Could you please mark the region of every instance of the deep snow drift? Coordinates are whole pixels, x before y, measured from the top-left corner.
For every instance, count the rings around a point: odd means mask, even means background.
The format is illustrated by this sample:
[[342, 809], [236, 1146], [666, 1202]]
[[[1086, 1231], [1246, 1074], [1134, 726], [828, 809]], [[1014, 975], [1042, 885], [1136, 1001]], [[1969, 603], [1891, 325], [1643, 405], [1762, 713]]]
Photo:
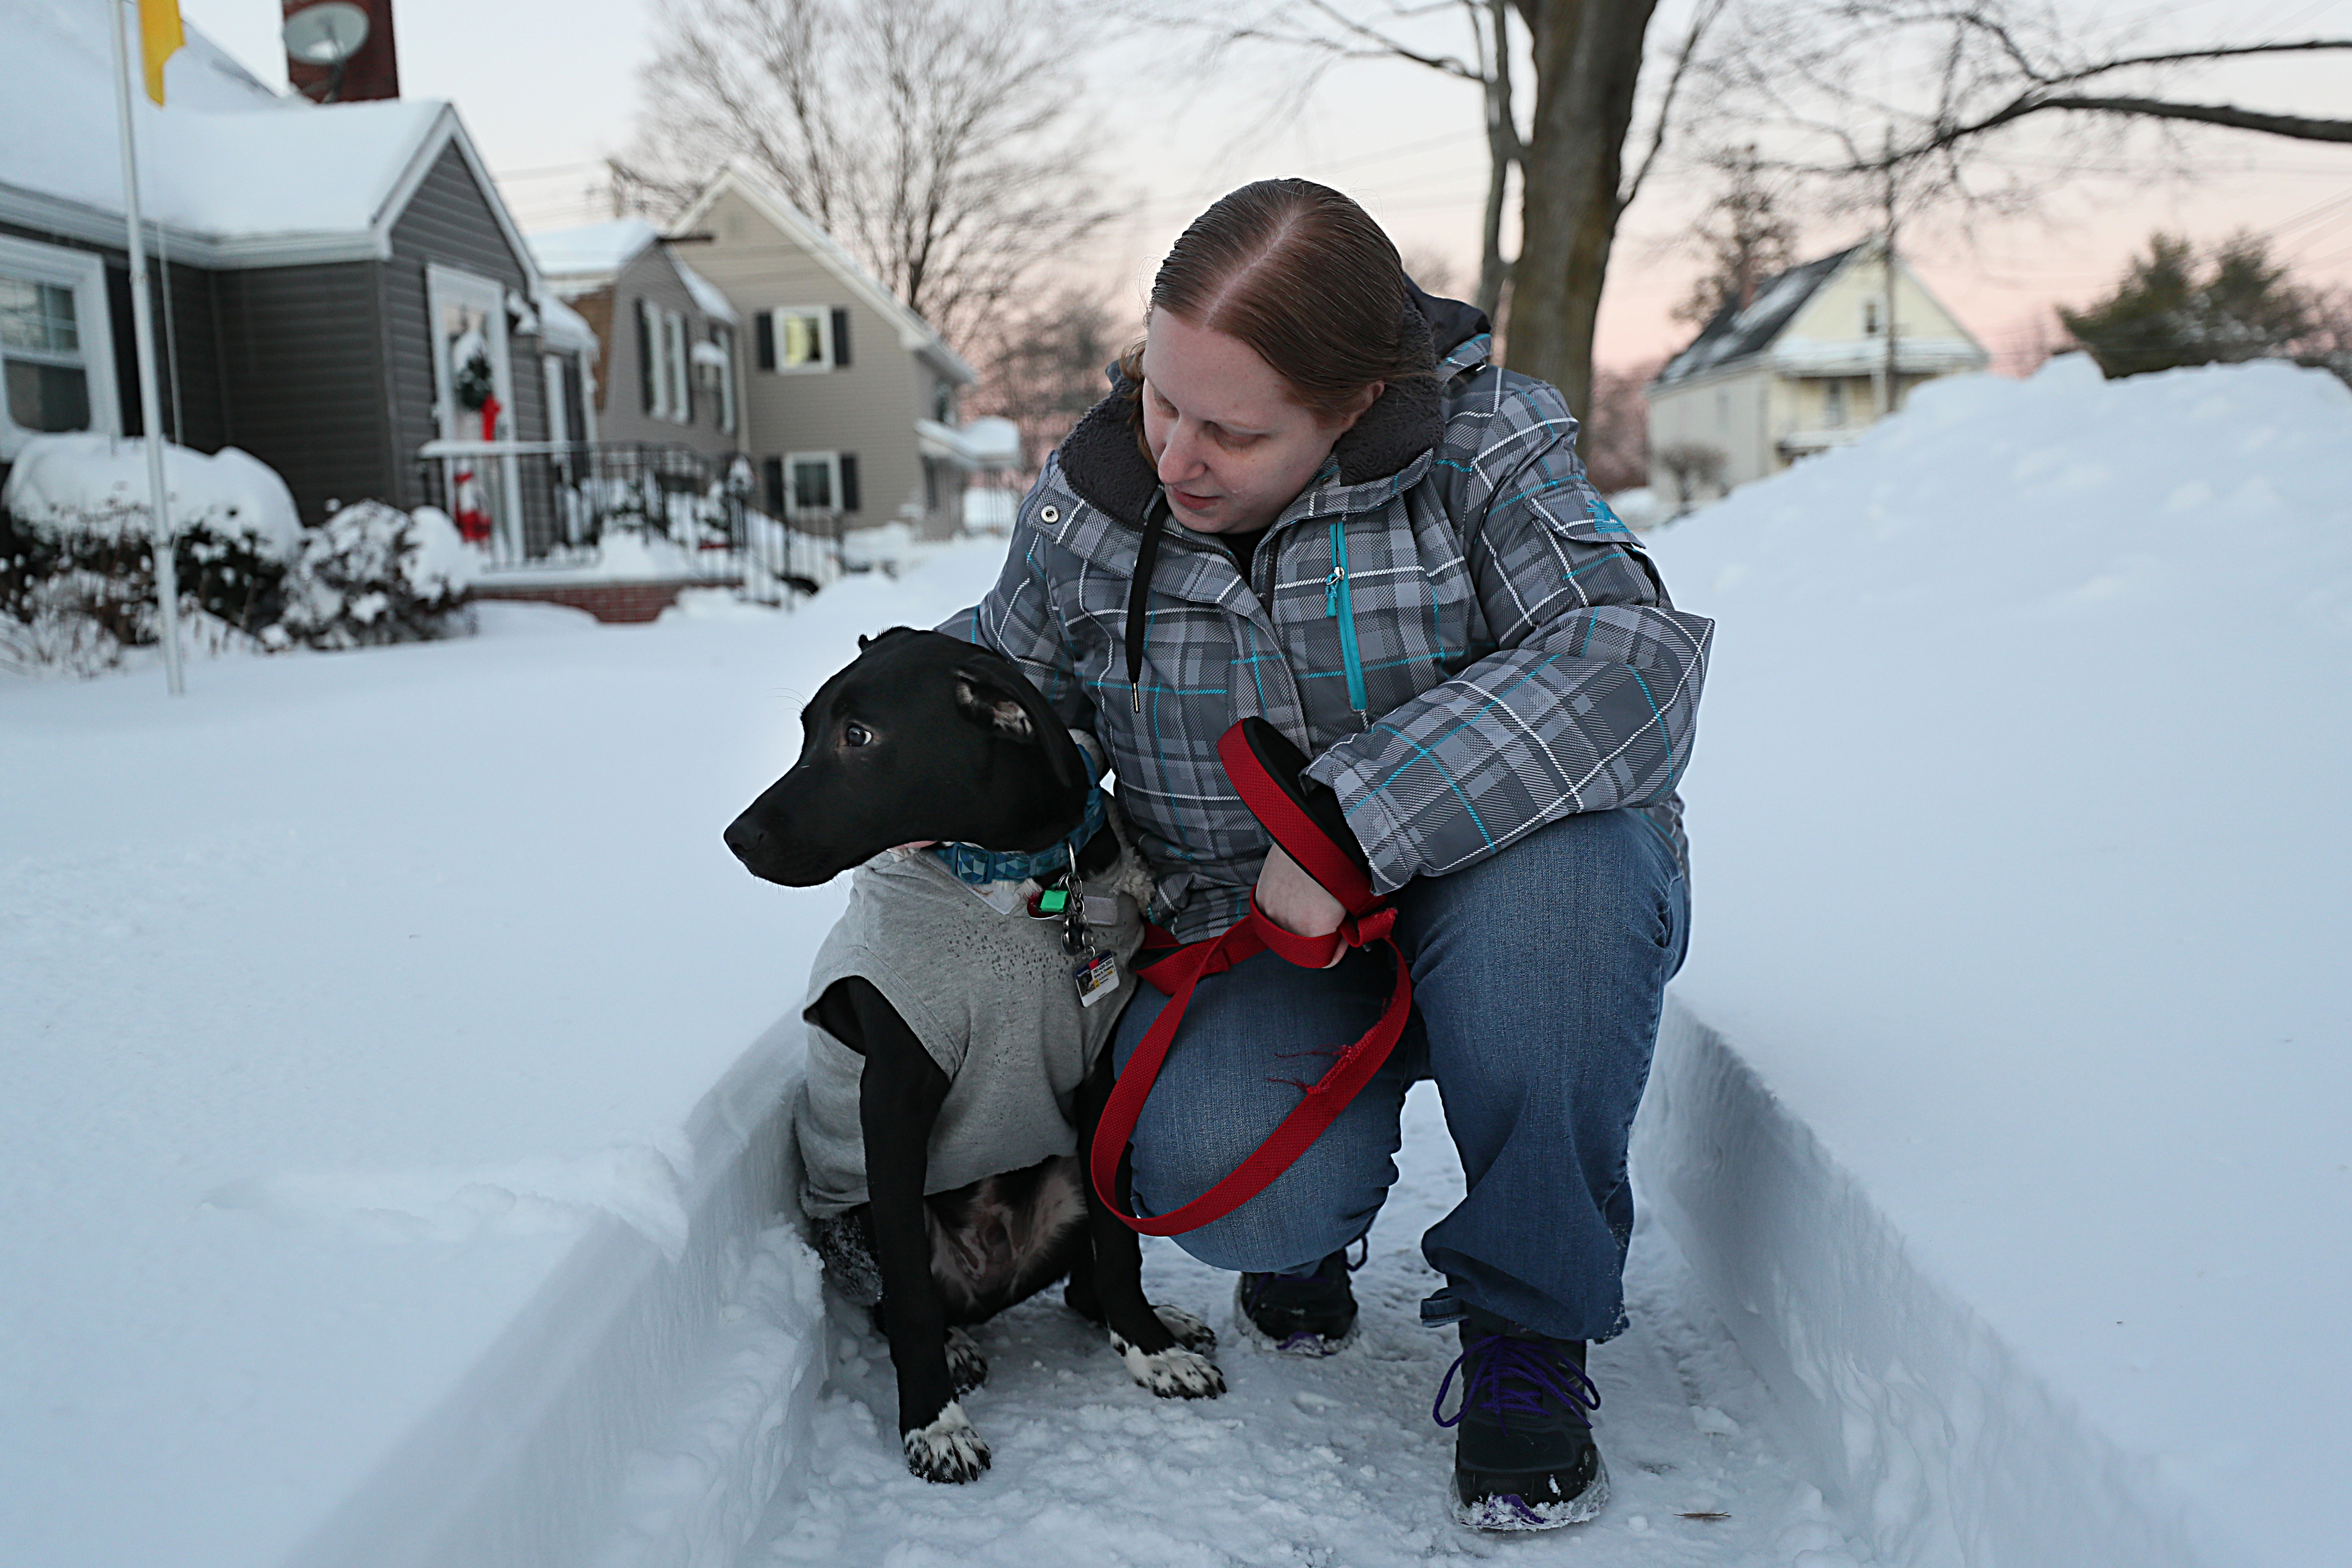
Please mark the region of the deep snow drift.
[[1677, 602], [1720, 623], [1687, 795], [1695, 863], [1695, 940], [1660, 1068], [1680, 1062], [1684, 1143], [1656, 1192], [1708, 1234], [1681, 1237], [1812, 1441], [1832, 1487], [1887, 1563], [2250, 1562], [2296, 1567], [2346, 1558], [2337, 1499], [2352, 1464], [2352, 1139], [2345, 969], [2352, 911], [2352, 393], [2326, 374], [2269, 363], [2105, 382], [2080, 357], [2055, 361], [2027, 384], [1977, 377], [1932, 384], [1864, 440], [1748, 489], [1653, 539]]
[[[746, 877], [719, 842], [725, 823], [798, 752], [797, 701], [882, 625], [935, 623], [992, 577], [1003, 546], [985, 542], [905, 579], [845, 582], [797, 614], [610, 629], [558, 608], [484, 605], [486, 637], [349, 654], [197, 661], [177, 702], [152, 669], [91, 682], [0, 680], [0, 1184], [10, 1195], [0, 1268], [0, 1561], [54, 1568], [169, 1562], [191, 1568], [282, 1562], [470, 1384], [495, 1423], [451, 1439], [450, 1463], [489, 1473], [538, 1417], [482, 1376], [577, 1332], [587, 1358], [597, 1324], [539, 1324], [537, 1344], [505, 1341], [566, 1268], [703, 1282], [704, 1311], [750, 1259], [704, 1257], [685, 1228], [759, 1109], [713, 1093], [735, 1066], [782, 1070], [789, 1051], [746, 1052], [795, 1001], [839, 890], [786, 891]], [[644, 1389], [607, 1381], [585, 1412], [553, 1410], [541, 1424], [606, 1446], [652, 1424]], [[661, 1352], [693, 1325], [618, 1300], [603, 1307], [649, 1315], [633, 1342]], [[559, 1493], [545, 1506], [583, 1512], [604, 1499]]]

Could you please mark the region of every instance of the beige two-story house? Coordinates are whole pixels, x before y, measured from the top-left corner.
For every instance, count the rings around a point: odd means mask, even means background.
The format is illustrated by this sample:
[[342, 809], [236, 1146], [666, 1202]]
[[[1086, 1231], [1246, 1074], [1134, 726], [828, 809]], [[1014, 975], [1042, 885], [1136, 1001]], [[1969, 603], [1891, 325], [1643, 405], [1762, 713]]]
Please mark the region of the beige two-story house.
[[964, 478], [980, 460], [958, 428], [958, 395], [977, 375], [932, 327], [897, 299], [826, 233], [753, 173], [739, 164], [721, 170], [670, 228], [672, 243], [692, 247], [695, 268], [727, 296], [742, 320], [746, 346], [741, 447], [758, 467], [766, 510], [786, 519], [837, 515], [851, 528], [904, 521], [920, 537], [941, 538], [961, 529]]
[[1789, 269], [1757, 288], [1749, 300], [1727, 302], [1691, 343], [1668, 361], [1648, 388], [1653, 489], [1663, 498], [1690, 488], [1694, 468], [1704, 475], [1701, 490], [1716, 494], [1777, 471], [1805, 456], [1852, 440], [1884, 414], [1900, 409], [1910, 389], [1936, 376], [1983, 370], [1990, 361], [1986, 350], [1898, 258], [1894, 270], [1894, 375], [1888, 376], [1887, 276], [1884, 244], [1874, 239]]

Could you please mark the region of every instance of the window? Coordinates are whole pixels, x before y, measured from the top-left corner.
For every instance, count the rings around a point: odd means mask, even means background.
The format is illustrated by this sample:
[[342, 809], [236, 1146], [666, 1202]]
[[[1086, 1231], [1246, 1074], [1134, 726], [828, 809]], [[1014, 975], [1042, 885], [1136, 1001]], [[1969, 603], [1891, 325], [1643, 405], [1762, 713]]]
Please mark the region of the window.
[[1864, 331], [1866, 336], [1874, 336], [1880, 331], [1880, 303], [1873, 299], [1864, 301]]
[[851, 365], [849, 312], [845, 308], [789, 307], [762, 312], [756, 317], [758, 368], [781, 374], [804, 374], [844, 368]]
[[120, 414], [114, 404], [102, 262], [92, 254], [0, 237], [0, 461], [13, 458], [31, 435], [97, 429], [118, 430]]
[[774, 477], [782, 481], [785, 516], [828, 512], [855, 512], [860, 510], [859, 479], [856, 455], [847, 453], [822, 452], [793, 454], [782, 459]]
[[1825, 426], [1833, 428], [1842, 426], [1846, 419], [1845, 385], [1842, 380], [1831, 380], [1825, 384], [1823, 396], [1823, 417]]

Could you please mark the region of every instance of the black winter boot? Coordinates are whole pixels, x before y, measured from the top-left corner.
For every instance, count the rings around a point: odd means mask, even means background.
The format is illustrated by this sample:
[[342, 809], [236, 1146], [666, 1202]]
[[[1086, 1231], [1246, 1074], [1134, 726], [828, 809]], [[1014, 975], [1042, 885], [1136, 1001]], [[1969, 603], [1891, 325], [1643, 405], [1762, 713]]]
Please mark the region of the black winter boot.
[[1236, 1292], [1236, 1307], [1254, 1337], [1274, 1349], [1294, 1353], [1325, 1355], [1335, 1353], [1351, 1340], [1358, 1314], [1345, 1250], [1328, 1255], [1309, 1271], [1296, 1273], [1242, 1273]]
[[[1588, 1419], [1600, 1405], [1599, 1392], [1584, 1371], [1584, 1342], [1544, 1338], [1472, 1307], [1459, 1331], [1463, 1352], [1446, 1373], [1432, 1412], [1438, 1424], [1458, 1429], [1453, 1510], [1458, 1521], [1491, 1531], [1543, 1530], [1588, 1521], [1598, 1515], [1609, 1498], [1609, 1480]], [[1442, 1413], [1456, 1371], [1463, 1375], [1462, 1405], [1451, 1418]]]

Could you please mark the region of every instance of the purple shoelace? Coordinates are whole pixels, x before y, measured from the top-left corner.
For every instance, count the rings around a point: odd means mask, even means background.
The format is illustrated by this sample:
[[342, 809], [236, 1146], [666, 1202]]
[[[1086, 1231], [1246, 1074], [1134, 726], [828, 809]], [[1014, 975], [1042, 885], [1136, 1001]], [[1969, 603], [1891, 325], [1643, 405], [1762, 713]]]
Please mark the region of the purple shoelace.
[[[1586, 1411], [1597, 1412], [1601, 1403], [1600, 1392], [1582, 1368], [1546, 1344], [1502, 1334], [1486, 1334], [1475, 1341], [1449, 1366], [1432, 1407], [1433, 1420], [1442, 1427], [1455, 1427], [1474, 1404], [1490, 1411], [1507, 1430], [1511, 1415], [1539, 1419], [1546, 1415], [1545, 1397], [1554, 1397], [1589, 1430], [1591, 1424]], [[1465, 1378], [1463, 1405], [1450, 1419], [1441, 1413], [1456, 1372], [1475, 1355], [1475, 1367]]]

